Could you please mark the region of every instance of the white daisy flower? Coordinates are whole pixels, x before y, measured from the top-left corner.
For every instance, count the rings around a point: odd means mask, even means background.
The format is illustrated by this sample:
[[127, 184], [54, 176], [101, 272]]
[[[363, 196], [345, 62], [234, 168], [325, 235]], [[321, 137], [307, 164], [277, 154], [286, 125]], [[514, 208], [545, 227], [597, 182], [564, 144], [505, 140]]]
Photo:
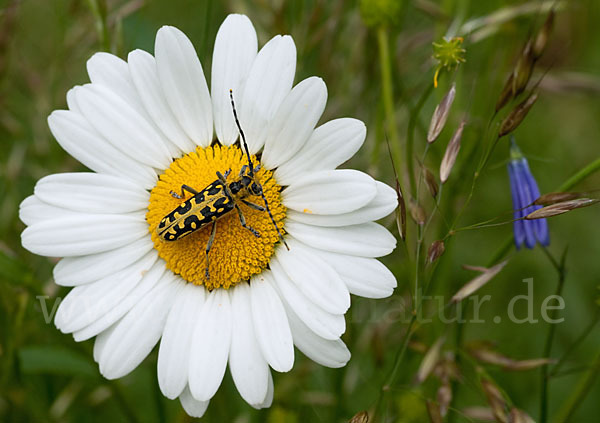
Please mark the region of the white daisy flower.
[[[375, 258], [389, 254], [395, 248], [395, 238], [382, 226], [373, 222], [391, 213], [396, 205], [395, 190], [359, 171], [335, 168], [353, 156], [364, 141], [366, 129], [361, 121], [348, 118], [332, 120], [316, 128], [327, 99], [326, 84], [315, 76], [293, 85], [297, 53], [291, 36], [275, 36], [258, 52], [256, 32], [247, 16], [230, 14], [219, 29], [214, 48], [210, 94], [201, 64], [189, 39], [175, 27], [163, 27], [157, 32], [154, 56], [138, 49], [130, 53], [127, 62], [107, 53], [97, 53], [86, 63], [92, 83], [72, 88], [67, 94], [68, 110], [54, 111], [47, 121], [60, 146], [93, 172], [53, 174], [38, 181], [33, 195], [23, 201], [19, 215], [27, 226], [22, 235], [23, 247], [41, 256], [64, 257], [53, 270], [56, 284], [74, 287], [61, 303], [55, 318], [56, 327], [80, 341], [96, 337], [93, 354], [103, 376], [109, 379], [120, 378], [136, 368], [160, 340], [157, 374], [161, 392], [170, 399], [178, 398], [189, 415], [200, 417], [221, 384], [227, 364], [240, 395], [254, 408], [270, 407], [273, 396], [271, 369], [286, 373], [294, 364], [294, 346], [314, 361], [328, 367], [344, 367], [351, 355], [340, 337], [345, 331], [344, 315], [350, 305], [350, 294], [379, 299], [391, 295], [396, 283], [393, 274]], [[260, 184], [274, 220], [264, 209], [265, 201], [253, 190], [235, 199], [249, 229], [242, 226], [238, 212], [224, 210], [218, 202], [210, 203], [209, 209], [187, 212], [220, 216], [210, 251], [206, 253], [213, 226], [181, 221], [169, 229], [179, 239], [172, 241], [157, 227], [166, 216], [185, 214], [180, 205], [204, 204], [196, 194], [218, 179], [217, 172], [225, 174], [229, 185], [249, 175]], [[261, 166], [250, 173], [232, 111], [231, 88], [254, 166]], [[223, 184], [216, 193], [204, 192], [210, 201], [225, 197]], [[283, 235], [289, 249], [279, 239], [278, 228]], [[186, 229], [196, 229], [183, 238]]]

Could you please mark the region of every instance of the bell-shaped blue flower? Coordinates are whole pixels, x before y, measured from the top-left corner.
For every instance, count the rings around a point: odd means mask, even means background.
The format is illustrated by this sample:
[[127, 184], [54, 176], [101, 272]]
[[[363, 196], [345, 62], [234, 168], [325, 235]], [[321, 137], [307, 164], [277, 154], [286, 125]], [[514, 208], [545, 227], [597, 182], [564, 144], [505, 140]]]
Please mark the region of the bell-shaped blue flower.
[[514, 241], [518, 250], [524, 243], [527, 248], [533, 248], [537, 242], [544, 246], [549, 245], [550, 241], [548, 227], [546, 219], [526, 220], [517, 220], [542, 207], [531, 204], [540, 196], [538, 186], [529, 168], [528, 163], [518, 147], [513, 137], [511, 140], [510, 159], [508, 166], [514, 214]]

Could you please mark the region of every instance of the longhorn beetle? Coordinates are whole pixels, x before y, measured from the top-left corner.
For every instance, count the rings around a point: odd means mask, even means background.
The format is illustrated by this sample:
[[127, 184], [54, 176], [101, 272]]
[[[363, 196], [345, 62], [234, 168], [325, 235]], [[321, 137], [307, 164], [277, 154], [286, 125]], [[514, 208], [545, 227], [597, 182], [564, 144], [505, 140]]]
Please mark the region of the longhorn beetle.
[[[226, 179], [230, 176], [231, 168], [224, 172], [216, 172], [217, 179], [199, 192], [185, 184], [181, 186], [181, 194], [171, 191], [172, 196], [179, 199], [184, 199], [186, 191], [192, 195], [162, 219], [157, 227], [157, 234], [162, 241], [176, 241], [212, 223], [211, 233], [205, 250], [206, 260], [205, 276], [209, 280], [209, 253], [216, 235], [217, 220], [235, 209], [239, 217], [241, 226], [247, 229], [256, 237], [261, 237], [260, 233], [246, 224], [245, 218], [239, 206], [240, 202], [256, 210], [267, 212], [276, 229], [280, 240], [289, 249], [272, 214], [260, 183], [256, 176], [260, 168], [260, 163], [255, 168], [252, 162], [245, 136], [238, 119], [233, 97], [233, 93], [231, 89], [229, 93], [234, 117], [248, 161], [248, 165], [243, 165], [237, 177]], [[250, 195], [261, 196], [265, 206], [258, 205], [247, 200]]]

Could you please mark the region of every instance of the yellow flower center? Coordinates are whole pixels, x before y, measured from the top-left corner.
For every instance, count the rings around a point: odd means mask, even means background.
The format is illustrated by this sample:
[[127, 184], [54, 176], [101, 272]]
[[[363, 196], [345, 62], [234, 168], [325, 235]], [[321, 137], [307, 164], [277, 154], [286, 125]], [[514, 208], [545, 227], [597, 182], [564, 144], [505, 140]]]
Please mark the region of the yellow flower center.
[[[157, 232], [157, 227], [164, 218], [184, 202], [192, 199], [193, 195], [185, 190], [182, 200], [173, 196], [172, 191], [181, 195], [182, 185], [187, 185], [199, 192], [218, 179], [216, 172], [223, 174], [231, 169], [226, 182], [230, 183], [239, 178], [241, 168], [249, 162], [238, 146], [229, 147], [216, 145], [208, 148], [198, 147], [196, 151], [175, 160], [167, 170], [160, 176], [156, 186], [152, 189], [146, 219], [149, 224], [150, 235], [159, 256], [165, 260], [167, 267], [187, 281], [199, 285], [204, 285], [211, 290], [219, 287], [228, 288], [251, 277], [265, 269], [279, 239], [277, 231], [267, 212], [254, 209], [239, 200], [235, 200], [244, 215], [247, 225], [257, 231], [259, 236], [254, 235], [249, 229], [242, 227], [239, 215], [235, 209], [221, 215], [216, 222], [216, 234], [209, 253], [208, 280], [206, 276], [206, 249], [211, 234], [212, 222], [202, 226], [189, 235], [173, 241], [166, 241], [160, 238]], [[271, 172], [261, 167], [254, 175], [260, 183], [275, 221], [283, 234], [283, 221], [286, 215], [286, 210], [280, 199], [280, 188]], [[251, 203], [264, 207], [264, 202], [260, 196], [250, 195], [244, 199]], [[253, 156], [252, 161], [255, 168], [259, 161]], [[226, 195], [221, 190], [218, 196]], [[206, 193], [206, 199], [210, 199], [210, 194]]]

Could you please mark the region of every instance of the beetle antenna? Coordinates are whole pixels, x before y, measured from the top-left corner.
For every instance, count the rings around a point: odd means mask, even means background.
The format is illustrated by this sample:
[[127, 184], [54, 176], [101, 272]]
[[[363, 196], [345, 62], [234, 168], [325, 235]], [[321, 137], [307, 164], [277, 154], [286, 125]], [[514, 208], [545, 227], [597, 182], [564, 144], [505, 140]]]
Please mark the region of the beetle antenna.
[[270, 217], [272, 222], [276, 229], [280, 240], [285, 246], [288, 251], [290, 250], [290, 249], [285, 240], [276, 222], [275, 221], [273, 216], [271, 212], [266, 198], [264, 194], [261, 189], [261, 196], [264, 202], [266, 207], [266, 211], [267, 211]]
[[[232, 108], [235, 122], [239, 131], [246, 154], [248, 159], [249, 165], [249, 174], [251, 178], [254, 176], [254, 167], [252, 163], [251, 158], [245, 136], [240, 124], [235, 106], [232, 88], [229, 91]], [[279, 239], [285, 246], [289, 251], [289, 247], [286, 242], [275, 220], [269, 207], [268, 202], [265, 196], [261, 185], [261, 196], [264, 202], [266, 210], [268, 213], [271, 220], [277, 231]]]
[[240, 133], [244, 148], [248, 159], [249, 165], [249, 173], [251, 177], [254, 175], [254, 167], [252, 163], [251, 158], [245, 136], [240, 124], [235, 106], [232, 88], [229, 91], [232, 108], [235, 122]]

